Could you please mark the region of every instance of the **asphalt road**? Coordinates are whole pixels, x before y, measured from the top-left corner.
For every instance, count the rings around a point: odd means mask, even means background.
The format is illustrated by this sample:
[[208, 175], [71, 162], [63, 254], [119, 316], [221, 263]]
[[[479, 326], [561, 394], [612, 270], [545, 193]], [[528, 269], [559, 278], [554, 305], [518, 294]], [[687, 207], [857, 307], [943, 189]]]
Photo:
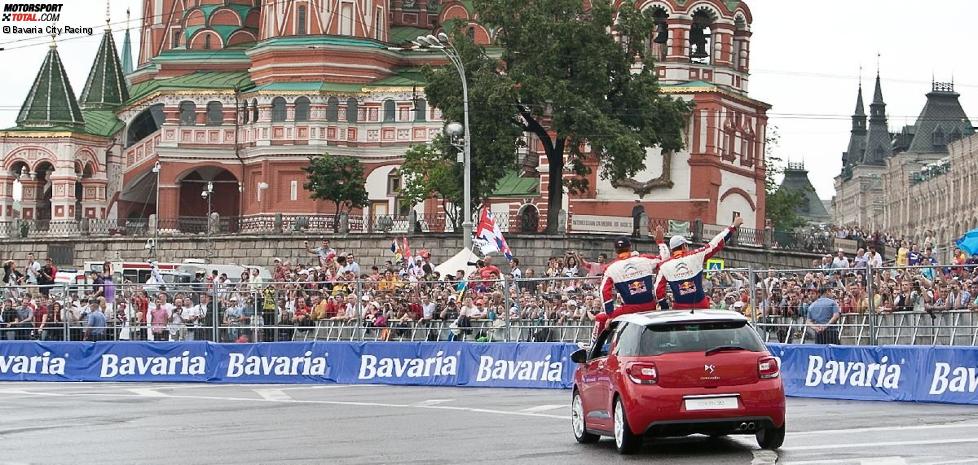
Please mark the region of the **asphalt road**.
[[0, 465], [17, 464], [412, 464], [596, 464], [639, 463], [700, 464], [839, 464], [888, 465], [911, 464], [978, 464], [978, 408], [968, 406], [788, 399], [789, 432], [784, 448], [777, 454], [758, 450], [752, 436], [713, 440], [701, 437], [649, 441], [638, 456], [618, 457], [609, 439], [587, 447], [573, 442], [568, 413], [569, 391], [321, 385], [317, 386], [240, 386], [152, 384], [89, 384], [1, 383], [0, 388]]

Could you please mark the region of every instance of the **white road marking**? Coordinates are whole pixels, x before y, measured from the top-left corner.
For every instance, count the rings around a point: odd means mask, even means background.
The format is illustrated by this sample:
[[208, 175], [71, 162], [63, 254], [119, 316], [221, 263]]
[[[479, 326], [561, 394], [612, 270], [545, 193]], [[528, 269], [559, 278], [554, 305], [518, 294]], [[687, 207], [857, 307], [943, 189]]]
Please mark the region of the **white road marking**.
[[294, 399], [280, 389], [253, 389], [253, 391], [266, 400], [273, 401], [282, 401], [286, 402]]
[[753, 457], [751, 465], [773, 465], [777, 462], [778, 458], [778, 454], [774, 451], [758, 449], [751, 450]]
[[[514, 416], [547, 418], [565, 420], [569, 419], [569, 415], [554, 415], [538, 413], [452, 406], [438, 405], [419, 405], [372, 402], [312, 400], [299, 400], [295, 399], [283, 400], [274, 400], [262, 398], [215, 396], [185, 395], [177, 395], [156, 392], [161, 397], [176, 399], [211, 400], [223, 401], [266, 402], [291, 403], [326, 405], [359, 406], [393, 408], [412, 408], [436, 410], [462, 411], [476, 413], [483, 413], [507, 416]], [[42, 396], [77, 397], [141, 397], [141, 395], [122, 393], [109, 393], [101, 392], [60, 394], [24, 391], [26, 394]]]
[[541, 412], [560, 409], [563, 408], [568, 408], [569, 410], [569, 405], [565, 404], [550, 404], [546, 405], [541, 405], [527, 408], [520, 411], [524, 412], [528, 412], [532, 413]]
[[131, 388], [127, 390], [140, 396], [147, 397], [168, 397], [168, 395], [160, 392], [154, 389], [148, 388]]
[[965, 438], [961, 439], [951, 439], [929, 440], [880, 442], [868, 443], [848, 443], [842, 444], [838, 443], [834, 444], [824, 444], [808, 446], [788, 447], [783, 449], [789, 451], [816, 450], [842, 449], [853, 448], [868, 448], [898, 446], [923, 445], [956, 444], [963, 443], [978, 443], [978, 438]]
[[965, 463], [972, 464], [976, 463], [976, 458], [967, 458], [965, 459], [944, 460], [940, 460], [925, 462], [918, 462], [917, 465], [945, 465], [960, 464]]
[[907, 462], [905, 458], [897, 456], [892, 457], [884, 457], [868, 458], [860, 459], [860, 465], [907, 465]]
[[971, 429], [978, 427], [978, 423], [972, 422], [963, 423], [943, 424], [911, 425], [907, 426], [875, 427], [845, 429], [823, 430], [816, 430], [793, 432], [789, 431], [787, 436], [796, 436], [826, 434], [848, 434], [856, 432], [875, 432], [890, 431], [913, 430], [950, 429]]
[[412, 406], [431, 406], [449, 402], [455, 401], [455, 399], [430, 399], [414, 403]]

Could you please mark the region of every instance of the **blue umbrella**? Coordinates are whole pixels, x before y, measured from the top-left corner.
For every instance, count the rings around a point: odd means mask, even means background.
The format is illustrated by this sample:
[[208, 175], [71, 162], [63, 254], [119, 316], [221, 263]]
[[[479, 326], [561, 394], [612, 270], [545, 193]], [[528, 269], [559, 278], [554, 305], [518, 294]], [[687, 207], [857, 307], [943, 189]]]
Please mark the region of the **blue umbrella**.
[[964, 234], [961, 238], [956, 241], [956, 246], [970, 255], [978, 254], [978, 229], [974, 229]]

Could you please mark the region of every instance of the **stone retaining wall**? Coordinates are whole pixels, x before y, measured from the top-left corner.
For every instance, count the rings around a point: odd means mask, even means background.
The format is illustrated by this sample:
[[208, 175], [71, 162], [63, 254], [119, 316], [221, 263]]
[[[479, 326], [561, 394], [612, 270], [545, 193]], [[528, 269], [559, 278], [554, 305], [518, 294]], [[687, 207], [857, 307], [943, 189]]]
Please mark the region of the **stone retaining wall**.
[[[308, 240], [311, 246], [318, 245], [323, 235], [243, 235], [207, 237], [203, 235], [160, 236], [157, 246], [158, 260], [165, 262], [178, 262], [188, 258], [203, 258], [215, 263], [231, 263], [270, 266], [275, 257], [302, 263], [313, 263], [313, 256], [304, 250], [303, 241]], [[122, 237], [100, 237], [96, 238], [0, 239], [0, 258], [16, 260], [19, 267], [30, 251], [40, 258], [54, 256], [61, 266], [81, 266], [85, 261], [106, 260], [149, 260], [153, 254], [145, 247], [148, 238]], [[583, 236], [512, 235], [506, 238], [510, 246], [525, 268], [532, 268], [541, 273], [549, 256], [563, 255], [568, 250], [579, 251], [585, 258], [594, 259], [602, 252], [612, 255], [613, 236]], [[718, 257], [725, 259], [727, 267], [782, 268], [808, 268], [818, 255], [814, 254], [733, 246], [724, 250]], [[333, 247], [340, 251], [353, 251], [362, 266], [380, 265], [393, 257], [389, 250], [393, 236], [380, 234], [356, 234], [352, 235], [329, 235]], [[422, 249], [431, 251], [435, 264], [450, 257], [462, 248], [462, 237], [449, 234], [425, 234], [407, 237], [411, 250], [416, 253]], [[634, 240], [637, 250], [644, 252], [654, 252], [655, 246], [649, 239]], [[500, 258], [496, 263], [501, 264], [505, 261]]]

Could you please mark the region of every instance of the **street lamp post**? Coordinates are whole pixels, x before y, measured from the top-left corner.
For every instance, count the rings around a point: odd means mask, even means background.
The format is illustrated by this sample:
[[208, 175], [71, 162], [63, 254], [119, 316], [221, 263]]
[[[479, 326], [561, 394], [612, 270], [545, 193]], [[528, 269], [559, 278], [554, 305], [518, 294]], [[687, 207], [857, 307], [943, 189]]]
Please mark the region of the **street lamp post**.
[[208, 236], [211, 232], [211, 225], [212, 203], [212, 197], [214, 185], [212, 181], [208, 181], [206, 185], [206, 189], [201, 193], [201, 197], [207, 199], [207, 216], [206, 218], [207, 232]]
[[442, 32], [437, 35], [418, 36], [413, 42], [414, 46], [406, 49], [402, 48], [390, 48], [394, 50], [420, 50], [431, 49], [441, 51], [454, 66], [459, 75], [461, 81], [463, 97], [463, 127], [459, 128], [457, 123], [450, 123], [446, 128], [446, 132], [450, 137], [457, 138], [460, 131], [463, 138], [463, 190], [464, 198], [462, 227], [463, 231], [463, 243], [466, 249], [472, 249], [472, 234], [473, 228], [471, 206], [471, 140], [469, 126], [469, 117], [467, 81], [463, 62], [457, 50], [450, 41], [448, 35]]
[[159, 203], [160, 194], [161, 162], [157, 161], [151, 171], [156, 175], [156, 186], [155, 215], [156, 217], [154, 231], [154, 237], [152, 246], [153, 256], [156, 257], [158, 242], [158, 234], [161, 226], [160, 207], [160, 201]]

